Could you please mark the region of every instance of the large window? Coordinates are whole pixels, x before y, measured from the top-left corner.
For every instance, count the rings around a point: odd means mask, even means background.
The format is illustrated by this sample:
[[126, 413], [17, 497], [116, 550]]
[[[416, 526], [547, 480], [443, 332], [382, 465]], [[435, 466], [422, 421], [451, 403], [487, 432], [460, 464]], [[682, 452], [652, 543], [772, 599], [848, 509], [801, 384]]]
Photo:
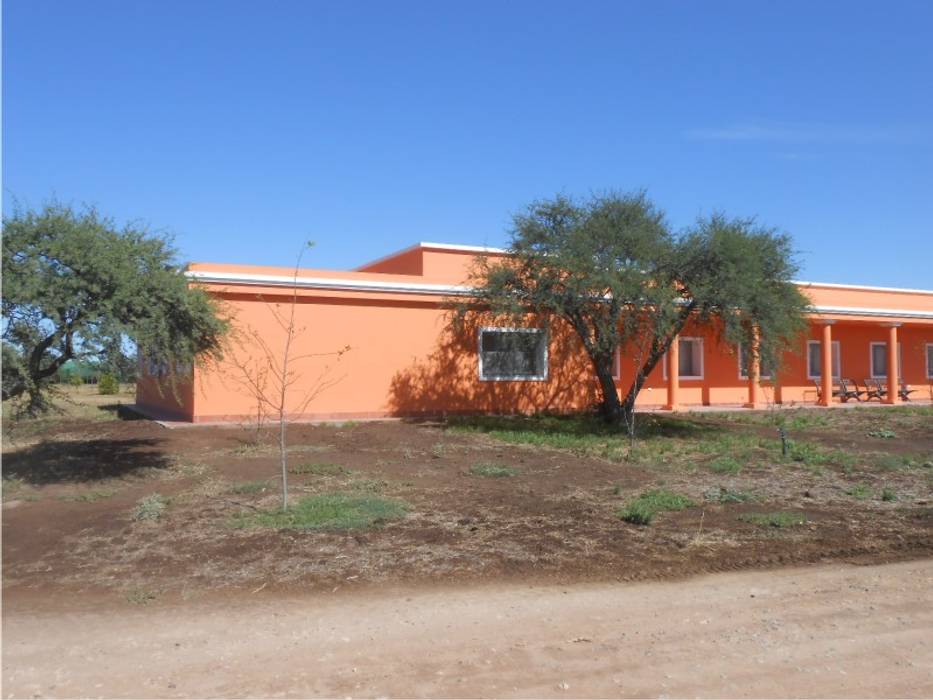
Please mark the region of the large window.
[[[872, 342], [870, 345], [870, 370], [872, 378], [888, 378], [888, 344], [885, 342]], [[899, 378], [903, 376], [902, 347], [898, 342], [898, 370]]]
[[[679, 379], [694, 380], [703, 379], [704, 366], [703, 361], [703, 338], [697, 337], [681, 337], [679, 341]], [[663, 379], [668, 379], [668, 358], [666, 354], [664, 361]]]
[[933, 343], [925, 345], [926, 353], [926, 375], [928, 379], [933, 379]]
[[543, 329], [519, 329], [485, 328], [480, 330], [479, 343], [479, 375], [481, 380], [488, 381], [515, 380], [546, 380], [548, 371], [547, 344], [547, 336]]
[[[822, 375], [822, 343], [819, 341], [808, 341], [807, 346], [807, 374], [809, 379], [820, 379]], [[839, 341], [832, 341], [832, 378], [839, 379], [841, 374], [840, 346]]]
[[[739, 371], [739, 379], [748, 379], [749, 354], [747, 346], [743, 343], [738, 345]], [[771, 379], [773, 374], [772, 370], [768, 364], [762, 361], [760, 368], [760, 379]]]

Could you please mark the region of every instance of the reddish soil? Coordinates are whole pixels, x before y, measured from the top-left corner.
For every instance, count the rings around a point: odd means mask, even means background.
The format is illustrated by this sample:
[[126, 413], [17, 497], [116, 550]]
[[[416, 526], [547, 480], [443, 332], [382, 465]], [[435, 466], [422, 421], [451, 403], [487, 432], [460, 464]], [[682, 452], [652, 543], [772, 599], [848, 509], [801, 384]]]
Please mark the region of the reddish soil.
[[[933, 555], [933, 510], [930, 506], [931, 478], [926, 472], [844, 473], [829, 468], [819, 475], [801, 468], [767, 464], [733, 475], [616, 463], [559, 450], [506, 445], [481, 434], [453, 432], [430, 423], [368, 423], [345, 426], [291, 426], [292, 464], [315, 462], [340, 465], [345, 472], [337, 475], [290, 475], [294, 496], [352, 488], [406, 501], [410, 508], [406, 518], [363, 531], [281, 531], [231, 528], [232, 516], [277, 504], [277, 459], [270, 437], [257, 449], [246, 429], [205, 427], [168, 430], [148, 421], [68, 421], [26, 441], [7, 445], [3, 473], [25, 481], [21, 497], [7, 498], [3, 508], [3, 594], [5, 606], [69, 599], [78, 591], [89, 601], [98, 597], [174, 600], [258, 589], [287, 592], [396, 584], [456, 584], [481, 581], [557, 582], [659, 579], [711, 572], [840, 560], [867, 563]], [[698, 506], [659, 516], [649, 528], [622, 522], [614, 515], [619, 506], [642, 490], [662, 486], [690, 495]], [[738, 519], [742, 513], [780, 511], [805, 514], [808, 525], [792, 528], [764, 528]], [[162, 519], [136, 523], [130, 515], [139, 498], [157, 492], [172, 499]], [[855, 484], [895, 487], [898, 501], [857, 500], [845, 492]], [[756, 493], [755, 503], [722, 504], [703, 500], [706, 493], [720, 486]], [[478, 462], [497, 462], [521, 470], [512, 478], [480, 478], [469, 473]], [[270, 487], [257, 493], [234, 493], [233, 484], [267, 478]], [[931, 433], [922, 430], [897, 444], [921, 451], [930, 443]], [[761, 432], [761, 427], [732, 425], [727, 430]], [[93, 496], [95, 489], [108, 492], [97, 500], [62, 500]], [[825, 434], [827, 444], [841, 440], [839, 434]]]

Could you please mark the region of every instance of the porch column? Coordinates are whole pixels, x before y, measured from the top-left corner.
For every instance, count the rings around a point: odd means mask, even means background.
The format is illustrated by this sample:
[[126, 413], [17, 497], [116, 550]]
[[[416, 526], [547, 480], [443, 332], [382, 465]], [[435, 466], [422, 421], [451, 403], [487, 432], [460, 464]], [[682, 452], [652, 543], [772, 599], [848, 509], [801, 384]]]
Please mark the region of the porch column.
[[828, 406], [832, 404], [832, 388], [833, 384], [832, 369], [832, 326], [835, 321], [824, 321], [822, 336], [821, 347], [822, 360], [821, 367], [821, 391], [822, 399], [819, 405]]
[[748, 401], [745, 405], [746, 408], [754, 409], [759, 407], [761, 402], [760, 397], [761, 392], [760, 385], [760, 344], [759, 329], [756, 327], [752, 329], [751, 340], [748, 355]]
[[667, 364], [668, 374], [667, 397], [667, 410], [676, 411], [678, 407], [679, 377], [679, 334], [673, 340], [668, 351]]
[[891, 324], [889, 328], [889, 332], [887, 354], [887, 393], [885, 397], [885, 402], [889, 404], [896, 404], [899, 399], [899, 380], [898, 351], [897, 347], [898, 343], [898, 326], [901, 324]]

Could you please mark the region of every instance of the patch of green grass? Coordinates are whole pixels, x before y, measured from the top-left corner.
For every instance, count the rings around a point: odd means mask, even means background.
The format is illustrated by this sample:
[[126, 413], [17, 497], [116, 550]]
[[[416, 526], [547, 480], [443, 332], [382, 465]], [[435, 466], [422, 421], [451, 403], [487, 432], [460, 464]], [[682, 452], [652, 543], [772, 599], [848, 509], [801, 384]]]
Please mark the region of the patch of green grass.
[[346, 493], [330, 493], [305, 497], [284, 511], [280, 509], [234, 516], [233, 526], [246, 528], [261, 527], [280, 529], [297, 529], [312, 530], [327, 529], [340, 530], [368, 528], [389, 520], [403, 518], [408, 506], [403, 502], [374, 496]]
[[800, 513], [780, 512], [760, 513], [751, 513], [738, 516], [739, 520], [763, 527], [781, 528], [785, 528], [803, 525], [807, 523], [806, 517]]
[[499, 478], [516, 476], [521, 473], [518, 469], [501, 464], [495, 463], [479, 463], [470, 468], [470, 473], [475, 476], [491, 478]]
[[335, 476], [345, 474], [346, 470], [343, 466], [332, 463], [320, 463], [312, 462], [298, 465], [289, 469], [289, 472], [295, 474], [310, 474], [320, 476]]
[[137, 504], [132, 513], [133, 520], [140, 521], [156, 521], [162, 516], [168, 504], [168, 500], [160, 494], [154, 493], [141, 499]]
[[60, 500], [78, 502], [94, 502], [113, 497], [117, 492], [113, 489], [99, 489], [76, 494], [71, 494], [60, 497]]
[[887, 502], [894, 502], [898, 500], [898, 497], [896, 493], [892, 488], [888, 487], [884, 487], [881, 492], [881, 500]]
[[4, 475], [2, 479], [2, 500], [5, 502], [11, 500], [37, 500], [38, 496], [33, 491], [33, 487], [21, 478], [7, 475]]
[[845, 470], [850, 470], [855, 462], [855, 456], [842, 450], [825, 448], [815, 443], [808, 442], [790, 441], [788, 456], [793, 461], [800, 463], [816, 473], [820, 473], [823, 466], [832, 465], [838, 466]]
[[349, 483], [349, 488], [358, 491], [377, 493], [381, 492], [389, 486], [389, 482], [381, 479], [365, 478], [361, 479], [357, 479]]
[[881, 428], [870, 431], [866, 434], [870, 437], [884, 439], [892, 439], [898, 437], [895, 431], [885, 428]]
[[258, 480], [256, 481], [241, 482], [230, 485], [230, 492], [239, 495], [252, 495], [261, 493], [267, 491], [270, 487], [268, 480]]
[[865, 500], [871, 496], [871, 492], [868, 486], [864, 484], [856, 484], [856, 485], [847, 490], [846, 489], [846, 494], [851, 496], [859, 500]]
[[718, 502], [723, 504], [736, 503], [740, 503], [754, 500], [754, 496], [749, 493], [720, 486], [718, 489], [712, 489], [705, 494], [706, 500]]
[[714, 459], [707, 465], [710, 470], [715, 473], [726, 474], [737, 474], [742, 470], [743, 466], [739, 461], [732, 457], [726, 456], [722, 456]]
[[628, 502], [625, 507], [617, 511], [617, 516], [624, 521], [640, 525], [649, 525], [657, 514], [666, 511], [677, 511], [694, 506], [694, 501], [683, 495], [667, 490], [660, 489], [644, 492], [634, 499]]
[[912, 461], [908, 455], [886, 454], [878, 454], [874, 460], [876, 468], [886, 471], [895, 471], [905, 469], [911, 466]]
[[156, 600], [157, 596], [155, 592], [140, 587], [136, 587], [129, 590], [126, 594], [127, 601], [135, 605], [146, 605]]

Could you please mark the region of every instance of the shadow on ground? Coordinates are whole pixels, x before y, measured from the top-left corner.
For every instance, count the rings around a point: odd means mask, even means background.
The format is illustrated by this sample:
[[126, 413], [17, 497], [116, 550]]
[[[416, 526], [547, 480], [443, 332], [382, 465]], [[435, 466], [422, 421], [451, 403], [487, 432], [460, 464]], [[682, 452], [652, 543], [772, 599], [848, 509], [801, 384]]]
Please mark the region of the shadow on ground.
[[16, 478], [35, 486], [58, 483], [78, 483], [116, 477], [128, 476], [143, 470], [168, 468], [172, 462], [159, 447], [159, 441], [151, 438], [136, 438], [132, 439], [68, 440], [48, 440], [4, 456], [2, 469], [4, 478]]

